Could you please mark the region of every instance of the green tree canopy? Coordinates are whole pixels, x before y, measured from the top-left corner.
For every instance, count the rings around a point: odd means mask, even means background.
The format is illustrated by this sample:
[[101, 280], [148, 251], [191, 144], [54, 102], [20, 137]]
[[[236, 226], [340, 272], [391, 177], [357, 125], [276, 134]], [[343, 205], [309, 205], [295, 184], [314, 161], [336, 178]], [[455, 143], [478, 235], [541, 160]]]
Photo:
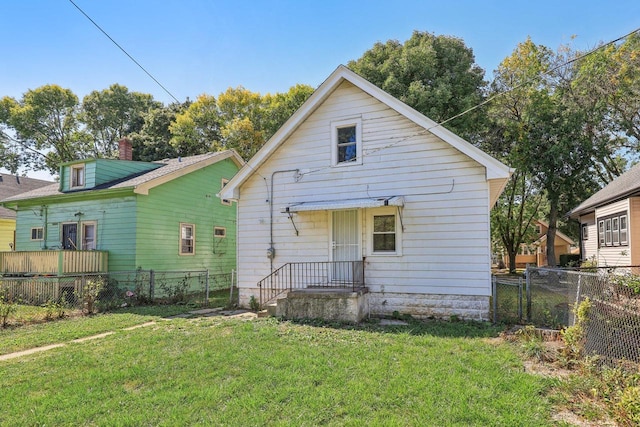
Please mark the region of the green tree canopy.
[[[483, 90], [486, 85], [484, 79], [484, 70], [476, 64], [472, 50], [459, 38], [415, 31], [410, 39], [403, 44], [395, 40], [390, 40], [385, 43], [378, 42], [360, 58], [348, 63], [348, 67], [374, 84], [437, 122], [442, 122], [453, 117], [478, 104], [483, 100]], [[476, 110], [448, 122], [445, 126], [464, 138], [472, 141], [477, 135], [478, 124], [482, 122], [483, 110]]]
[[151, 110], [160, 108], [161, 104], [153, 100], [152, 95], [135, 92], [130, 92], [125, 86], [114, 84], [107, 89], [100, 91], [93, 91], [83, 98], [81, 112], [79, 119], [83, 122], [86, 132], [91, 138], [93, 142], [88, 154], [92, 157], [112, 157], [116, 156], [119, 140], [132, 133], [140, 130], [144, 122], [144, 115]]
[[53, 173], [57, 172], [59, 163], [83, 157], [86, 151], [86, 147], [82, 142], [83, 138], [77, 116], [79, 105], [78, 97], [69, 89], [64, 89], [57, 85], [46, 85], [36, 89], [27, 91], [19, 101], [6, 97], [2, 100], [4, 120], [10, 131], [15, 132], [15, 139], [21, 147], [21, 161], [31, 168], [38, 170], [48, 169]]

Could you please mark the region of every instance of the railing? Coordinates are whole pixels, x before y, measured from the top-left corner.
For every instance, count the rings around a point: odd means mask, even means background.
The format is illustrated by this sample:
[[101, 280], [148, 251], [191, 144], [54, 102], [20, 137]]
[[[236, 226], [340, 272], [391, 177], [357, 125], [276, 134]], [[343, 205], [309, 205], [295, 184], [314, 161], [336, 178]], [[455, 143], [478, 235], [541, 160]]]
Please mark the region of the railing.
[[0, 273], [4, 274], [29, 275], [55, 275], [81, 273], [103, 272], [108, 270], [108, 251], [56, 250], [44, 250], [42, 251], [18, 251], [0, 252]]
[[305, 262], [285, 264], [257, 283], [260, 290], [260, 303], [261, 307], [286, 292], [294, 289], [315, 288], [335, 288], [356, 290], [364, 287], [364, 260], [360, 261]]

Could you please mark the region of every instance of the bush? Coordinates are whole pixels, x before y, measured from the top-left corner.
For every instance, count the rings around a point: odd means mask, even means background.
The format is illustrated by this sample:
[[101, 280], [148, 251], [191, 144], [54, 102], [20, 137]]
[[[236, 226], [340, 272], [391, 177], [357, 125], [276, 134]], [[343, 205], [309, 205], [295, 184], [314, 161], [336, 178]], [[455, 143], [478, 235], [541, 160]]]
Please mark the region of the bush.
[[17, 311], [17, 303], [10, 299], [11, 298], [6, 297], [4, 293], [0, 293], [0, 323], [3, 328], [7, 326], [9, 316]]
[[559, 257], [559, 263], [561, 267], [575, 266], [580, 265], [580, 255], [578, 254], [561, 254]]

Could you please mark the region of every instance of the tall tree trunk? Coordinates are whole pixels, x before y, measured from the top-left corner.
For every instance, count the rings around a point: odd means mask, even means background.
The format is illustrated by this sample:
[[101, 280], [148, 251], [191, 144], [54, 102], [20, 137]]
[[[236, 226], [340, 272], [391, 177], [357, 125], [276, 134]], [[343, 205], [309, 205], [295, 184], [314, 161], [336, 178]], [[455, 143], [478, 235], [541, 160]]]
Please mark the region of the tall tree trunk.
[[509, 260], [509, 272], [512, 274], [516, 273], [516, 257], [518, 252], [517, 248], [511, 247], [507, 249]]
[[547, 248], [547, 262], [548, 266], [553, 267], [557, 265], [556, 261], [555, 252], [555, 239], [557, 227], [558, 211], [558, 207], [556, 201], [551, 201], [550, 205], [549, 220], [549, 225], [546, 236], [547, 238], [546, 246]]

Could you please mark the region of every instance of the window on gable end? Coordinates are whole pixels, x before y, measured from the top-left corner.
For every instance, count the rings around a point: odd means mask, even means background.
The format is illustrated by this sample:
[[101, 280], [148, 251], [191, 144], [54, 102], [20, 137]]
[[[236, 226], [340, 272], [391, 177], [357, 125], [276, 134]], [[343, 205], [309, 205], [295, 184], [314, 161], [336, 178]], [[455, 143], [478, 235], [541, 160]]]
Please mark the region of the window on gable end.
[[332, 166], [342, 166], [347, 165], [362, 164], [362, 141], [361, 118], [353, 118], [355, 119], [337, 121], [331, 123], [332, 153]]

